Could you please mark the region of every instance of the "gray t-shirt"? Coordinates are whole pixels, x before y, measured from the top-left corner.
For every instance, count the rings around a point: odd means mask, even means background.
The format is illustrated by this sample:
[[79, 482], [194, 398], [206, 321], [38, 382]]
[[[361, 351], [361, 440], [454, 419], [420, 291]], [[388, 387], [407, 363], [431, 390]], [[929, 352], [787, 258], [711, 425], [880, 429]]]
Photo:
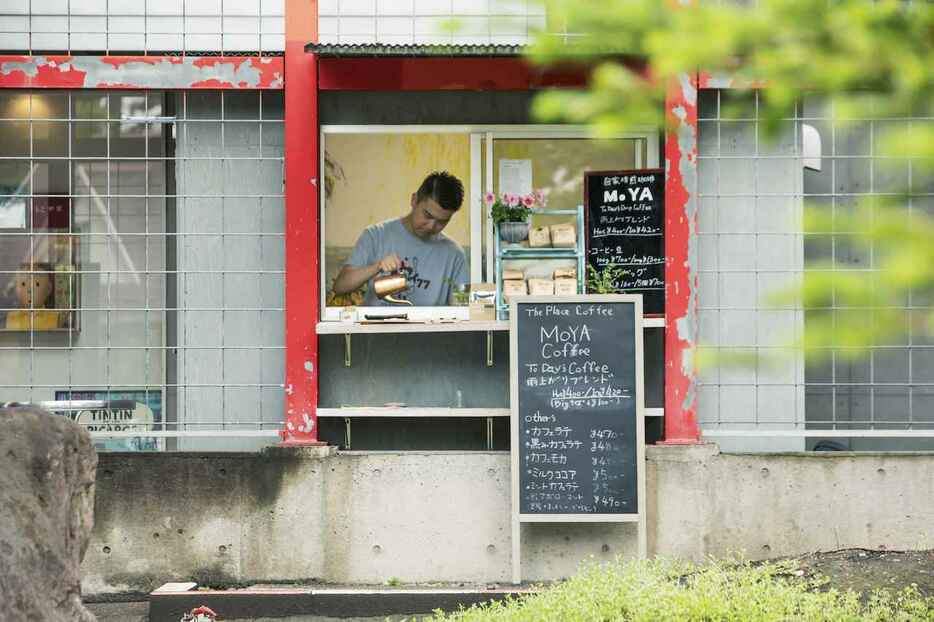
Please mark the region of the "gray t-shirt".
[[[465, 285], [468, 281], [467, 265], [464, 253], [456, 242], [442, 233], [424, 241], [410, 232], [398, 218], [368, 226], [360, 236], [347, 263], [351, 266], [358, 267], [372, 264], [392, 253], [397, 254], [405, 264], [402, 270], [409, 283], [409, 290], [400, 294], [396, 298], [410, 300], [415, 306], [442, 306], [448, 304], [451, 282]], [[370, 278], [364, 304], [369, 307], [389, 304], [378, 299], [373, 292], [372, 283]]]

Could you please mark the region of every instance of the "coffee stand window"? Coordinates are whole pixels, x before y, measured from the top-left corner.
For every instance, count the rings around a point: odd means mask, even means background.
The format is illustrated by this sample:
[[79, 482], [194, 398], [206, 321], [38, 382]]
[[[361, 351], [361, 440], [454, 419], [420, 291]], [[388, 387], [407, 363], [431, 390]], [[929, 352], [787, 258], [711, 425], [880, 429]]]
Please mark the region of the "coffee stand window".
[[[340, 321], [342, 307], [361, 307], [365, 286], [349, 295], [337, 295], [333, 289], [334, 280], [348, 257], [358, 236], [366, 226], [407, 213], [409, 197], [428, 172], [447, 169], [464, 183], [464, 203], [443, 232], [462, 246], [469, 264], [469, 283], [493, 283], [493, 228], [488, 207], [484, 205], [483, 196], [488, 193], [499, 194], [505, 183], [499, 179], [505, 160], [527, 165], [531, 184], [547, 198], [547, 210], [572, 210], [583, 203], [585, 171], [639, 168], [658, 161], [658, 133], [648, 131], [608, 140], [589, 139], [584, 128], [556, 126], [369, 126], [322, 126], [321, 149], [321, 187], [322, 255], [321, 288], [324, 293], [321, 317], [324, 322]], [[404, 308], [407, 319], [417, 322], [470, 319], [462, 300], [452, 299], [447, 307]], [[385, 314], [386, 308], [358, 308], [354, 321], [366, 313]], [[320, 326], [326, 332], [356, 332], [351, 327]], [[535, 268], [534, 262], [515, 260], [517, 269]], [[557, 217], [541, 221], [545, 225], [562, 220]]]
[[[585, 128], [561, 126], [443, 125], [321, 125], [320, 184], [322, 322], [317, 326], [321, 341], [323, 383], [319, 400], [320, 438], [348, 449], [508, 449], [508, 321], [471, 318], [469, 307], [456, 304], [439, 307], [360, 307], [364, 293], [338, 297], [331, 286], [361, 232], [367, 225], [407, 214], [409, 198], [427, 173], [446, 169], [464, 182], [464, 203], [444, 232], [460, 244], [468, 260], [470, 284], [494, 284], [494, 227], [483, 195], [501, 192], [503, 161], [517, 162], [529, 168], [532, 186], [547, 196], [546, 210], [571, 210], [584, 203], [584, 176], [587, 171], [657, 167], [659, 136], [652, 130], [598, 142], [588, 137]], [[559, 260], [511, 260], [511, 268], [551, 275]], [[407, 322], [362, 322], [367, 314], [384, 315], [405, 313]], [[650, 403], [649, 415], [661, 415], [660, 383], [658, 399]], [[651, 342], [661, 357], [661, 330], [651, 330], [660, 338]], [[563, 219], [536, 215], [535, 225]], [[665, 320], [659, 318], [648, 325], [662, 327]]]

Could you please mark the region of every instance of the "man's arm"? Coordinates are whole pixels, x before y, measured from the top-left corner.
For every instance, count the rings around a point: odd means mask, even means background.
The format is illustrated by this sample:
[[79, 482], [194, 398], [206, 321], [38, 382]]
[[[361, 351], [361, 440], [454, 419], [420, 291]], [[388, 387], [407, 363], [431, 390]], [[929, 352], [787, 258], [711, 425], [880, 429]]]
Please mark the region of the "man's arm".
[[356, 266], [344, 265], [334, 282], [333, 287], [334, 294], [341, 295], [346, 294], [356, 290], [379, 272], [379, 263], [361, 266]]
[[371, 278], [382, 272], [392, 272], [400, 269], [404, 262], [395, 254], [390, 254], [375, 263], [361, 266], [344, 265], [334, 282], [333, 288], [334, 294], [341, 295], [355, 291]]

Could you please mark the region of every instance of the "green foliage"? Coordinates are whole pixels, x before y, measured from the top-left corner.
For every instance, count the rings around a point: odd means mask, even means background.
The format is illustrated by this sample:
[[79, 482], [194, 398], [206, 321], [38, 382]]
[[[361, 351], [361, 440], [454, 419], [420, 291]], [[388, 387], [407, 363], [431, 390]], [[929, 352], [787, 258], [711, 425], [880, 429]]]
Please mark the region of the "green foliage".
[[531, 214], [531, 209], [521, 204], [513, 206], [511, 206], [503, 202], [498, 201], [492, 205], [491, 212], [494, 223], [498, 225], [504, 222], [526, 222]]
[[[591, 123], [597, 133], [660, 121], [667, 84], [699, 69], [710, 75], [727, 75], [744, 85], [768, 83], [767, 96], [760, 104], [759, 116], [776, 130], [807, 91], [842, 95], [836, 103], [840, 120], [930, 112], [934, 90], [934, 10], [930, 3], [856, 0], [763, 0], [753, 3], [694, 2], [684, 6], [652, 0], [544, 0], [550, 22], [574, 34], [569, 45], [564, 37], [539, 34], [530, 56], [538, 62], [549, 63], [584, 60], [598, 63], [586, 93], [549, 93], [538, 101], [536, 109], [543, 117]], [[933, 141], [918, 137], [918, 130], [929, 139], [934, 128], [914, 127], [905, 138], [930, 157], [934, 157]], [[640, 58], [643, 62], [621, 62], [619, 58]]]
[[524, 598], [509, 600], [448, 614], [436, 613], [432, 620], [467, 622], [593, 622], [616, 621], [648, 622], [733, 620], [747, 622], [793, 621], [826, 622], [846, 621], [899, 622], [934, 620], [934, 599], [925, 599], [912, 587], [898, 593], [875, 592], [863, 603], [858, 594], [827, 589], [821, 580], [809, 580], [801, 577], [794, 562], [756, 564], [712, 561], [699, 565], [663, 560], [637, 561], [615, 562], [603, 567], [591, 565], [566, 582]]
[[[827, 260], [812, 262], [804, 276], [799, 299], [807, 313], [807, 329], [801, 345], [811, 353], [828, 353], [831, 346], [836, 347], [838, 356], [857, 357], [868, 347], [897, 343], [908, 330], [917, 335], [934, 333], [934, 309], [920, 305], [905, 308], [909, 291], [918, 300], [929, 297], [934, 290], [934, 218], [902, 206], [907, 202], [901, 197], [875, 197], [861, 200], [851, 209], [834, 213], [814, 208], [807, 211], [804, 231], [828, 236], [841, 231], [867, 253], [871, 248], [873, 272], [869, 273]], [[787, 299], [787, 292], [785, 297], [778, 296], [774, 299], [779, 305]]]
[[587, 264], [587, 278], [586, 289], [588, 293], [597, 294], [603, 294], [616, 293], [617, 290], [616, 283], [627, 275], [628, 271], [621, 267], [614, 264], [609, 265], [598, 271], [592, 265]]
[[[872, 345], [903, 342], [904, 332], [934, 334], [934, 316], [929, 309], [908, 309], [906, 301], [934, 296], [933, 219], [923, 208], [934, 184], [934, 67], [934, 3], [891, 0], [760, 0], [756, 2], [659, 2], [655, 0], [544, 0], [551, 30], [567, 32], [572, 36], [538, 35], [530, 57], [540, 63], [570, 63], [585, 61], [594, 65], [588, 88], [581, 92], [551, 91], [536, 98], [533, 111], [541, 121], [587, 123], [595, 136], [606, 137], [639, 127], [665, 125], [664, 100], [668, 85], [700, 75], [732, 78], [731, 101], [762, 88], [754, 110], [763, 140], [789, 131], [789, 119], [801, 112], [803, 102], [838, 131], [874, 119], [872, 153], [878, 171], [888, 164], [912, 172], [900, 188], [888, 187], [885, 202], [876, 197], [848, 213], [808, 210], [806, 234], [815, 240], [845, 232], [866, 257], [872, 255], [871, 272], [829, 260], [808, 267], [802, 284], [780, 295], [774, 302], [806, 309], [806, 335], [796, 338], [809, 354], [828, 354], [832, 348], [843, 348], [843, 356], [860, 356]], [[722, 98], [720, 116], [726, 118], [742, 114], [742, 105], [732, 105]]]

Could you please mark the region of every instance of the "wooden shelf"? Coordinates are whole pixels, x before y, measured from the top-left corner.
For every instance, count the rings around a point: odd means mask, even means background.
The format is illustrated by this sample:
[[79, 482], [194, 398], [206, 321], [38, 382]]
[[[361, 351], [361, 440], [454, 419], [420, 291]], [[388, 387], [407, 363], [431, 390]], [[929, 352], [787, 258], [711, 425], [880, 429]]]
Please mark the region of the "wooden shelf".
[[498, 417], [507, 417], [511, 414], [508, 408], [457, 408], [435, 407], [343, 407], [341, 408], [321, 408], [317, 410], [318, 417], [337, 417], [341, 418], [354, 417], [382, 418], [391, 417], [471, 417], [475, 418]]
[[318, 335], [329, 334], [376, 334], [399, 333], [462, 332], [509, 331], [509, 321], [458, 321], [456, 322], [414, 322], [382, 323], [372, 323], [318, 322], [317, 331]]
[[[335, 321], [317, 323], [317, 331], [318, 335], [341, 334], [372, 334], [405, 333], [462, 332], [509, 331], [509, 321], [498, 321], [417, 322], [381, 323], [364, 324], [339, 322]], [[643, 328], [665, 328], [665, 318], [643, 318]]]

